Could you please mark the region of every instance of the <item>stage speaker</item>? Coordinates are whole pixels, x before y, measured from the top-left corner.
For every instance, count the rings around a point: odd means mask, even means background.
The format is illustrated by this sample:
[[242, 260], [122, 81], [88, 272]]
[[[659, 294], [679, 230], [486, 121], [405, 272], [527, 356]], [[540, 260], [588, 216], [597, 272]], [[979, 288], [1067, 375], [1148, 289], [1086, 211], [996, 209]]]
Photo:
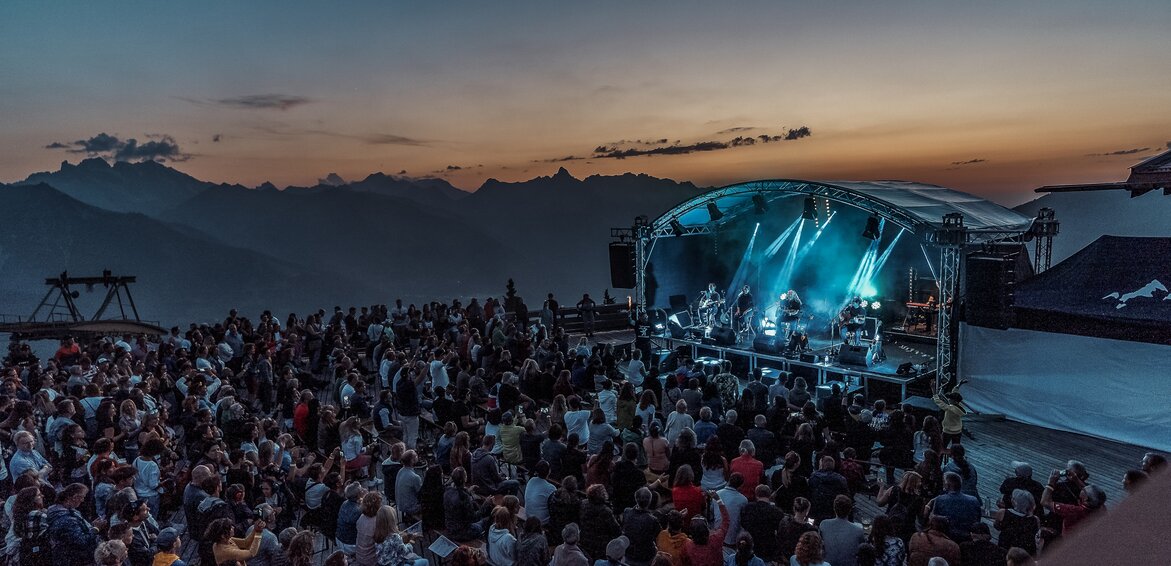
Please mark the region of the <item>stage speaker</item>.
[[615, 288], [623, 288], [630, 289], [636, 287], [635, 262], [635, 247], [633, 243], [625, 242], [610, 242], [609, 247], [609, 252], [611, 275], [611, 286]]
[[896, 374], [902, 376], [917, 373], [914, 369], [914, 364], [911, 362], [906, 362], [899, 365], [896, 371]]
[[[791, 369], [792, 377], [801, 377], [805, 379], [808, 385], [814, 385], [818, 373], [816, 368], [808, 367], [804, 365], [792, 364]], [[817, 354], [810, 352], [802, 352], [799, 356], [799, 361], [808, 364], [815, 364], [819, 361]]]
[[843, 344], [839, 350], [838, 363], [842, 365], [850, 365], [868, 367], [871, 365], [872, 357], [871, 352], [872, 344], [865, 344], [858, 346]]
[[670, 309], [672, 312], [687, 311], [689, 306], [687, 296], [682, 294], [670, 295], [669, 300]]
[[735, 332], [729, 326], [717, 326], [711, 330], [709, 339], [705, 339], [705, 343], [709, 341], [714, 344], [724, 346], [729, 346], [735, 344], [736, 340]]
[[759, 334], [754, 338], [753, 345], [753, 350], [759, 353], [764, 353], [775, 354], [780, 352], [780, 350], [776, 336], [767, 336], [763, 334]]
[[1015, 323], [1015, 286], [1033, 274], [1028, 250], [1021, 244], [991, 246], [983, 251], [968, 254], [964, 265], [963, 320], [974, 326], [1007, 329]]
[[686, 337], [686, 331], [674, 317], [673, 317], [666, 322], [667, 330], [670, 337], [676, 339], [682, 339]]

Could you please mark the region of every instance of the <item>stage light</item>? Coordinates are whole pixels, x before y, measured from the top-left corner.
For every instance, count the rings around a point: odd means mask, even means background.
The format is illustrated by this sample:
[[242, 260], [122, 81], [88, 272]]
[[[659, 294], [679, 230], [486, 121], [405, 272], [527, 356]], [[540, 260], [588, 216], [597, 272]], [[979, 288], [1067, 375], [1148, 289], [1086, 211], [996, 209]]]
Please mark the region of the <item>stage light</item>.
[[869, 302], [866, 300], [862, 300], [860, 304], [861, 307], [865, 309], [866, 308], [869, 306]]
[[762, 193], [756, 193], [752, 198], [756, 214], [760, 215], [766, 213], [768, 209], [768, 205], [764, 196]]
[[804, 208], [802, 218], [806, 220], [816, 220], [818, 216], [815, 199], [812, 197], [806, 197], [804, 201]]
[[877, 301], [875, 301], [871, 303], [871, 308], [874, 310], [878, 310], [880, 307], [880, 303]]
[[868, 282], [864, 284], [860, 290], [860, 295], [864, 297], [875, 297], [878, 293], [877, 289], [873, 285], [873, 284]]
[[707, 203], [707, 208], [710, 218], [711, 222], [716, 222], [720, 220], [724, 215], [719, 209], [714, 200]]
[[675, 236], [682, 236], [685, 232], [684, 226], [680, 223], [678, 219], [672, 219], [670, 222], [670, 226]]
[[862, 237], [872, 240], [876, 240], [881, 237], [880, 222], [878, 216], [871, 215], [867, 220], [866, 226], [862, 235]]

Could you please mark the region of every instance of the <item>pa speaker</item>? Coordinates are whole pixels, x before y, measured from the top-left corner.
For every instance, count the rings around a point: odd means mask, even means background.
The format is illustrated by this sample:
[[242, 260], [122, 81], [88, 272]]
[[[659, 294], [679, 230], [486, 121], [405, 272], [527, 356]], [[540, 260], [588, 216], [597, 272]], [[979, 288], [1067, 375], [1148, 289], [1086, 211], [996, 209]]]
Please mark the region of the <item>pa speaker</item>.
[[735, 344], [736, 340], [735, 332], [729, 327], [725, 326], [719, 326], [712, 329], [710, 334], [712, 343], [723, 346], [729, 346]]
[[762, 333], [757, 335], [754, 339], [753, 344], [753, 350], [759, 353], [765, 353], [774, 354], [779, 353], [779, 349], [776, 336], [767, 336]]
[[871, 345], [864, 345], [854, 346], [856, 345], [843, 344], [839, 350], [838, 363], [844, 365], [849, 365], [869, 367], [872, 361], [871, 349]]
[[623, 242], [610, 242], [609, 247], [609, 252], [611, 275], [611, 286], [615, 288], [632, 288], [636, 287], [635, 266], [635, 248], [633, 243]]

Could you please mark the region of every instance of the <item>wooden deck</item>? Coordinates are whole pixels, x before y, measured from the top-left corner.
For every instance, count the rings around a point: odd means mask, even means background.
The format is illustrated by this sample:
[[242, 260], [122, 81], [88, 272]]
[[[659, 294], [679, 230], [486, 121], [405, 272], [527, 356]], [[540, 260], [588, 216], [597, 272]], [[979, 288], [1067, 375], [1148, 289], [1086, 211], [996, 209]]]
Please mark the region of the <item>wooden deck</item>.
[[[1123, 474], [1130, 469], [1138, 469], [1143, 455], [1151, 449], [1072, 433], [1052, 430], [1012, 421], [975, 417], [965, 421], [965, 426], [976, 436], [974, 441], [965, 437], [963, 441], [969, 460], [977, 470], [979, 491], [982, 499], [992, 497], [994, 506], [1002, 481], [1012, 473], [1010, 462], [1017, 460], [1029, 463], [1033, 469], [1033, 478], [1044, 485], [1053, 469], [1064, 469], [1068, 460], [1079, 460], [1085, 465], [1090, 475], [1090, 482], [1102, 488], [1107, 493], [1107, 507], [1113, 507], [1127, 495], [1122, 486]], [[882, 512], [871, 497], [862, 495], [856, 498], [860, 518], [869, 518]]]

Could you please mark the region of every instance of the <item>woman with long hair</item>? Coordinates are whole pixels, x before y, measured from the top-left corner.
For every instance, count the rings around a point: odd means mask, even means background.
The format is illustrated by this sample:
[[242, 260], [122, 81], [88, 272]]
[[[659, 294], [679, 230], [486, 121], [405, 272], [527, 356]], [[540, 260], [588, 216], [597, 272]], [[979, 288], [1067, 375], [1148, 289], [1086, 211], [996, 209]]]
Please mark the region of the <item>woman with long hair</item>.
[[798, 426], [791, 445], [791, 450], [799, 455], [801, 460], [798, 469], [798, 473], [805, 477], [811, 477], [813, 470], [813, 454], [817, 447], [816, 438], [813, 426], [806, 422]]
[[917, 531], [917, 518], [921, 516], [926, 500], [922, 492], [922, 477], [919, 473], [912, 471], [904, 473], [898, 484], [887, 485], [881, 488], [876, 499], [876, 504], [885, 506], [885, 516], [891, 521], [894, 534], [899, 537], [905, 542], [909, 541], [911, 536]]
[[621, 387], [617, 398], [615, 427], [621, 430], [629, 427], [636, 413], [638, 403], [635, 394], [634, 387], [631, 383], [625, 382]]
[[943, 474], [940, 462], [940, 454], [933, 449], [929, 449], [924, 452], [923, 460], [918, 463], [914, 470], [921, 478], [921, 491], [924, 496], [929, 499], [933, 498], [941, 493], [943, 488]]
[[312, 531], [306, 530], [302, 530], [295, 535], [290, 542], [286, 551], [286, 558], [291, 566], [311, 566], [313, 563], [315, 538], [316, 534]]
[[119, 406], [118, 429], [123, 438], [123, 455], [127, 461], [133, 462], [138, 455], [138, 436], [141, 431], [142, 422], [135, 401], [126, 398]]
[[209, 560], [209, 564], [223, 565], [224, 561], [240, 565], [257, 555], [259, 551], [261, 539], [259, 535], [266, 527], [264, 521], [259, 519], [255, 521], [251, 534], [243, 538], [234, 538], [235, 530], [232, 519], [223, 518], [212, 521], [208, 526], [203, 539], [203, 546], [201, 554], [201, 562], [205, 559]]
[[614, 460], [615, 448], [612, 441], [606, 440], [602, 445], [599, 452], [590, 457], [586, 467], [585, 478], [587, 487], [597, 484], [604, 486], [607, 491], [612, 493], [612, 475], [615, 464]]
[[721, 489], [728, 484], [729, 466], [723, 452], [722, 446], [717, 435], [712, 434], [708, 439], [704, 449], [701, 464], [702, 471], [700, 483], [701, 488], [709, 491]]
[[398, 528], [398, 519], [394, 508], [388, 505], [381, 505], [376, 514], [373, 538], [376, 548], [377, 566], [425, 566], [429, 563], [414, 553], [413, 548], [404, 537], [407, 533], [401, 533]]
[[681, 465], [675, 473], [671, 491], [673, 506], [683, 514], [685, 521], [690, 521], [691, 517], [704, 516], [705, 512], [705, 504], [704, 493], [695, 483], [695, 477], [693, 469], [690, 465]]
[[12, 529], [19, 542], [19, 565], [24, 566], [48, 566], [51, 562], [51, 553], [48, 534], [48, 516], [45, 511], [43, 495], [38, 487], [25, 487], [19, 491], [15, 497], [12, 509]]
[[944, 447], [941, 429], [938, 419], [934, 416], [926, 416], [923, 421], [921, 430], [917, 431], [914, 436], [914, 456], [915, 462], [920, 462], [923, 460], [925, 451], [929, 449], [935, 450], [937, 453], [941, 453]]
[[564, 415], [568, 412], [567, 401], [567, 396], [563, 394], [559, 393], [552, 400], [549, 410], [549, 420], [550, 426], [554, 425], [558, 425], [565, 428]]
[[471, 462], [470, 437], [466, 431], [461, 431], [455, 435], [455, 439], [452, 445], [449, 457], [449, 465], [452, 470], [459, 468], [463, 468], [469, 475], [471, 471]]
[[810, 491], [807, 477], [798, 473], [803, 459], [796, 451], [790, 451], [785, 455], [782, 468], [773, 474], [770, 484], [774, 491], [774, 501], [779, 508], [787, 512], [793, 508], [793, 502], [799, 497], [810, 498]]
[[877, 558], [874, 566], [903, 566], [906, 559], [906, 547], [904, 541], [896, 535], [894, 524], [889, 516], [885, 514], [879, 514], [874, 518], [868, 540], [875, 550]]
[[658, 422], [656, 415], [658, 404], [658, 398], [655, 392], [650, 389], [644, 389], [641, 394], [635, 409], [635, 415], [642, 417], [643, 424], [648, 425], [653, 422]]

